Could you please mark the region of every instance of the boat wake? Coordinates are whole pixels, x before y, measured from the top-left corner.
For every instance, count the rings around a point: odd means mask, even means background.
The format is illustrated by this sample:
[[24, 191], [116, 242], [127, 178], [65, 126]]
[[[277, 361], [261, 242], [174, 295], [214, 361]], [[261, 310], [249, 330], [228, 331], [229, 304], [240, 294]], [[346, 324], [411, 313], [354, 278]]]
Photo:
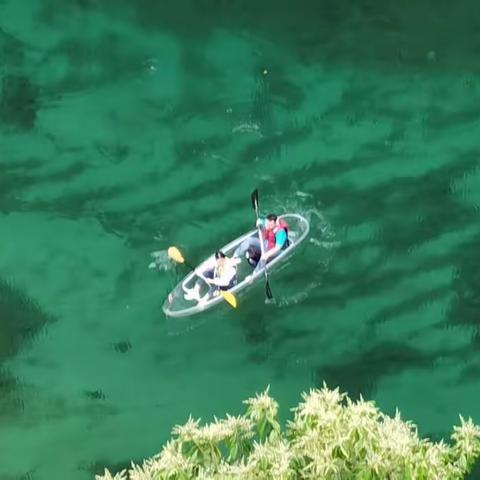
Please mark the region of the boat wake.
[[[295, 260], [300, 264], [295, 267], [295, 261], [290, 267], [297, 268], [298, 276], [304, 278], [305, 282], [288, 282], [288, 292], [277, 296], [276, 307], [284, 308], [305, 302], [309, 297], [311, 292], [323, 286], [323, 281], [338, 248], [340, 243], [332, 226], [323, 212], [321, 202], [315, 200], [313, 194], [296, 189], [295, 193], [286, 202], [283, 198], [275, 197], [268, 200], [275, 207], [271, 210], [281, 213], [294, 211], [306, 218], [310, 224], [310, 232], [308, 241], [303, 250], [303, 254]], [[308, 269], [304, 264], [307, 263]]]
[[167, 250], [160, 250], [158, 251], [153, 251], [150, 255], [153, 260], [148, 266], [149, 269], [156, 269], [160, 271], [166, 271], [174, 269], [174, 265], [168, 256]]

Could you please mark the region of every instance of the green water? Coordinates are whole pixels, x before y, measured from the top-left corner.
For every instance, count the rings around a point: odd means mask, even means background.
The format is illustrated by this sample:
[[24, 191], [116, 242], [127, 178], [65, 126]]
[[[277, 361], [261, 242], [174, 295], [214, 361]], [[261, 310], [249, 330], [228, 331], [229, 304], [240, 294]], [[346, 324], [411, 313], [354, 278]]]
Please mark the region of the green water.
[[[392, 413], [397, 408], [419, 425], [421, 434], [437, 439], [447, 434], [460, 413], [480, 423], [480, 272], [479, 74], [480, 10], [476, 2], [421, 1], [393, 2], [200, 0], [188, 1], [2, 0], [0, 10], [0, 479], [87, 480], [107, 466], [116, 469], [157, 452], [175, 424], [186, 420], [189, 414], [205, 419], [243, 411], [242, 400], [271, 384], [271, 394], [280, 401], [284, 418], [305, 389], [327, 383], [357, 396], [361, 393]], [[300, 212], [311, 221], [311, 236], [285, 269], [270, 278], [276, 304], [266, 304], [261, 284], [242, 299], [236, 312], [225, 306], [185, 320], [167, 320], [160, 309], [167, 292], [186, 272], [164, 260], [159, 270], [148, 269], [152, 253], [177, 244], [192, 264], [254, 225], [249, 195], [258, 186], [262, 212]]]

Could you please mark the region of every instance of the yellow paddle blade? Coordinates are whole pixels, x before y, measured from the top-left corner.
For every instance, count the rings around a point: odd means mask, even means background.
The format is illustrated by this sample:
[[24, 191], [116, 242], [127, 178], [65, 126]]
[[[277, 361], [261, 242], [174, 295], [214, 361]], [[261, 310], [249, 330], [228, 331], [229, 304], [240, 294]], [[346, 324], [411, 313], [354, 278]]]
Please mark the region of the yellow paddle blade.
[[181, 253], [178, 249], [177, 247], [172, 246], [168, 248], [167, 252], [168, 256], [176, 262], [179, 263], [184, 263], [185, 260], [184, 259]]
[[226, 302], [227, 301], [233, 308], [237, 308], [237, 300], [235, 296], [235, 295], [228, 291], [221, 291], [222, 296]]

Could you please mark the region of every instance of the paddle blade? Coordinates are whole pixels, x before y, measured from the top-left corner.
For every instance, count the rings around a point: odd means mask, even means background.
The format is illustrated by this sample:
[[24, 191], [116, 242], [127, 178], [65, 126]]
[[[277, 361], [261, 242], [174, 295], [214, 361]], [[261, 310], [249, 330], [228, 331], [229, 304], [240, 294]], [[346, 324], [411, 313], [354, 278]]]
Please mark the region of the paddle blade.
[[230, 304], [233, 308], [237, 308], [237, 300], [235, 296], [235, 295], [228, 291], [221, 291], [222, 296], [226, 302]]
[[252, 192], [251, 197], [252, 205], [255, 211], [257, 212], [258, 210], [258, 189], [256, 189]]
[[184, 263], [185, 261], [181, 253], [178, 249], [177, 247], [172, 246], [168, 248], [167, 253], [169, 257], [173, 260], [178, 263]]
[[268, 280], [266, 282], [266, 295], [268, 299], [273, 299], [273, 295], [271, 290], [270, 287]]

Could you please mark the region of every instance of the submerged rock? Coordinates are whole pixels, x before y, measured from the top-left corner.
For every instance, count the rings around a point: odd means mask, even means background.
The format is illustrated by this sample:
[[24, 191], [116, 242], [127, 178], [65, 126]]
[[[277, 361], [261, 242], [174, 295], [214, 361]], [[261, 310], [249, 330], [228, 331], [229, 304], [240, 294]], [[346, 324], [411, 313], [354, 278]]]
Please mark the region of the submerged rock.
[[100, 389], [96, 389], [98, 390], [84, 390], [84, 395], [88, 398], [92, 400], [103, 400], [107, 399], [105, 393]]
[[2, 365], [5, 360], [14, 356], [34, 339], [45, 326], [54, 321], [54, 317], [43, 311], [36, 301], [11, 283], [0, 279], [0, 417], [9, 417], [20, 413], [24, 410], [23, 399], [23, 392], [21, 383]]
[[54, 321], [54, 317], [45, 312], [36, 301], [11, 283], [0, 278], [0, 364], [4, 360], [17, 354], [25, 344], [31, 342], [46, 325]]
[[25, 76], [19, 75], [5, 75], [2, 80], [0, 92], [0, 123], [2, 123], [28, 130], [34, 127], [37, 114], [39, 90]]

